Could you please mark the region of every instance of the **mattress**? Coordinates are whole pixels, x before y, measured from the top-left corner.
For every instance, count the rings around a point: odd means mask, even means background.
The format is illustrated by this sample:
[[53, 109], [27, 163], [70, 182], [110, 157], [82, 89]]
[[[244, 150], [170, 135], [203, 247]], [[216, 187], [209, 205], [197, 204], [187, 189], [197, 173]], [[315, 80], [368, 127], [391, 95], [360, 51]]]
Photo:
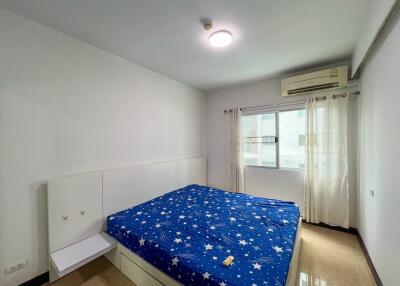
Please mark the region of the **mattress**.
[[[235, 285], [285, 285], [294, 248], [299, 217], [299, 207], [294, 203], [255, 197], [244, 194], [238, 194], [199, 185], [190, 185], [107, 217], [107, 232], [122, 244], [165, 273], [184, 285], [216, 285], [220, 286]], [[233, 256], [233, 262], [229, 267], [222, 264], [229, 256]]]

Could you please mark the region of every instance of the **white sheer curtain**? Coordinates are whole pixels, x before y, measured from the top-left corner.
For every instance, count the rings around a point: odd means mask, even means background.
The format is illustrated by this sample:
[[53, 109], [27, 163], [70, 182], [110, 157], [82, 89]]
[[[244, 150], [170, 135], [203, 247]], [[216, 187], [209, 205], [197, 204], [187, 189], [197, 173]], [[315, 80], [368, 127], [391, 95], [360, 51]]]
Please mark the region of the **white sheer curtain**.
[[318, 223], [322, 222], [334, 226], [349, 227], [349, 190], [348, 175], [347, 138], [347, 120], [348, 99], [347, 96], [317, 101], [311, 98], [307, 103], [306, 149], [305, 195], [305, 218], [307, 222]]
[[241, 127], [242, 115], [240, 108], [234, 108], [232, 112], [231, 129], [231, 137], [232, 135], [231, 143], [232, 157], [231, 155], [232, 160], [231, 164], [232, 186], [232, 191], [239, 193], [244, 193], [244, 172], [243, 155], [242, 148], [243, 144]]

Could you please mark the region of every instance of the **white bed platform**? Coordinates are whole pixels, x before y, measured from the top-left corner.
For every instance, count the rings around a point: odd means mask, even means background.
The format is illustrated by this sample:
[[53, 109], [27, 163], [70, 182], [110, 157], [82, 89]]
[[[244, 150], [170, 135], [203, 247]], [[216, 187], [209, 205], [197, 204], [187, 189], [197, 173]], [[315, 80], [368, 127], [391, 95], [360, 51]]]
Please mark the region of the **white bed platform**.
[[[181, 284], [166, 274], [159, 270], [103, 232], [106, 217], [113, 213], [144, 202], [168, 192], [190, 184], [206, 184], [206, 160], [202, 157], [180, 160], [109, 170], [51, 179], [48, 183], [49, 253], [50, 283], [62, 277], [93, 260], [104, 255], [131, 280], [139, 286], [157, 286], [164, 285], [173, 286]], [[301, 243], [301, 219], [300, 221], [286, 286], [292, 286], [296, 285], [298, 263]]]

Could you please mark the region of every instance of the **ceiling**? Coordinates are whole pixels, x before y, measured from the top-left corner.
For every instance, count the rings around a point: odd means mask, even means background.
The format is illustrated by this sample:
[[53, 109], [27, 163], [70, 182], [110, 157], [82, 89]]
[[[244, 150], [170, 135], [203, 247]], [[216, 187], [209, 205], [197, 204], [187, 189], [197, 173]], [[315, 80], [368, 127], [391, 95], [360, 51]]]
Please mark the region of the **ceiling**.
[[[230, 85], [274, 76], [303, 67], [349, 58], [353, 51], [368, 11], [369, 0], [202, 0], [28, 0], [0, 0], [0, 7], [19, 14], [81, 40], [194, 87], [205, 91]], [[212, 48], [208, 43], [208, 34], [218, 29], [229, 29], [234, 35], [233, 45], [222, 49]], [[200, 19], [204, 17], [212, 18], [215, 27], [210, 31], [203, 30]]]

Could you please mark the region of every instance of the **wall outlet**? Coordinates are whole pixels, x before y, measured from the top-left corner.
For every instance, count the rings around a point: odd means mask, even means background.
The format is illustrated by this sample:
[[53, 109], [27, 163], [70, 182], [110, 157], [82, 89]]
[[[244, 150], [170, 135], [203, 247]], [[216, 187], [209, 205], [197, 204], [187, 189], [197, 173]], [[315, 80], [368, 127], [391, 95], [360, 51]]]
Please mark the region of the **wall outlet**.
[[374, 197], [375, 195], [375, 190], [371, 188], [369, 188], [369, 193], [371, 197]]
[[19, 261], [12, 265], [9, 265], [5, 270], [5, 274], [8, 275], [20, 270], [28, 266], [28, 260], [26, 258]]

